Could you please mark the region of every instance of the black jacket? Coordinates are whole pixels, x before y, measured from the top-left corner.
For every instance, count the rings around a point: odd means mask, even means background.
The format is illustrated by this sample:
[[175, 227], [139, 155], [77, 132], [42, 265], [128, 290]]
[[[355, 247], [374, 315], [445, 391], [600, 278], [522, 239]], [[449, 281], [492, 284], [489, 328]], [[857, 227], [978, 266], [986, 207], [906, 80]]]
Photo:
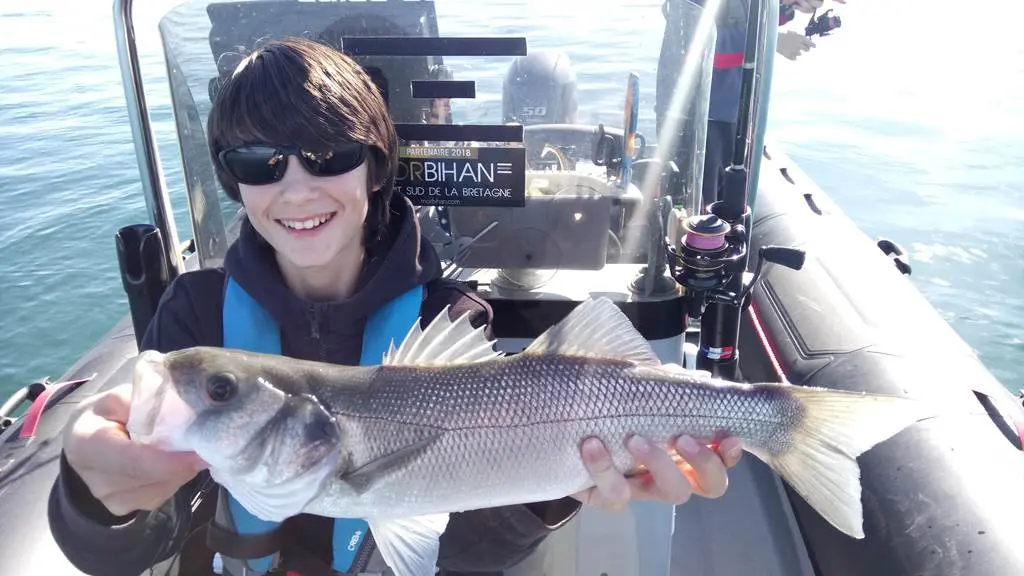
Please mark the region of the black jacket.
[[[281, 328], [282, 354], [293, 357], [351, 365], [359, 363], [364, 325], [370, 313], [418, 283], [426, 285], [426, 297], [421, 307], [423, 327], [447, 305], [453, 317], [469, 312], [475, 326], [490, 324], [492, 313], [486, 302], [459, 283], [441, 279], [441, 264], [431, 245], [421, 246], [420, 232], [411, 203], [399, 196], [392, 201], [391, 221], [383, 238], [370, 247], [355, 294], [346, 300], [313, 304], [294, 295], [286, 286], [269, 247], [246, 221], [242, 227], [239, 240], [230, 247], [223, 269], [206, 269], [183, 274], [170, 285], [143, 339], [142, 348], [165, 352], [198, 345], [222, 346], [222, 306], [227, 272], [272, 315]], [[212, 506], [203, 506], [193, 515], [191, 503], [198, 487], [211, 481], [205, 470], [153, 514], [142, 512], [116, 518], [106, 510], [62, 457], [60, 472], [51, 493], [49, 520], [55, 540], [71, 562], [84, 572], [97, 575], [135, 575], [181, 551], [187, 537], [210, 520]], [[453, 514], [442, 539], [438, 566], [453, 573], [495, 571], [513, 565], [530, 553], [548, 534], [571, 518], [581, 505], [567, 497], [557, 501]], [[282, 526], [288, 546], [297, 546], [330, 565], [333, 520], [313, 515], [301, 515], [287, 520]]]

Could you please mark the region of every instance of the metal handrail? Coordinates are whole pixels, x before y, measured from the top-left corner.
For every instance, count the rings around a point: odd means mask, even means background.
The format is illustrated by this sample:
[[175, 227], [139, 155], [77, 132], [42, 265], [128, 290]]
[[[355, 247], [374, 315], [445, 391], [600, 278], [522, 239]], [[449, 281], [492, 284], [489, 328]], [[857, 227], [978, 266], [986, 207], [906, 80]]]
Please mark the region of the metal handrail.
[[159, 158], [156, 140], [149, 119], [144, 90], [141, 67], [139, 62], [132, 11], [133, 0], [114, 0], [114, 29], [122, 81], [143, 191], [151, 223], [160, 230], [168, 265], [169, 281], [184, 271], [184, 262], [178, 249], [181, 243], [177, 231], [172, 209]]

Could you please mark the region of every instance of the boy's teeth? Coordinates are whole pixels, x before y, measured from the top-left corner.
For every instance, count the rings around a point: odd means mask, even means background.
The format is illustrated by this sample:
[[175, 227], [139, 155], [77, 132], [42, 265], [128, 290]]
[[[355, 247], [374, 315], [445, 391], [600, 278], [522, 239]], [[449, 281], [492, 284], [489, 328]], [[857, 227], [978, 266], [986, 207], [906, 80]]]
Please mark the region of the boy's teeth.
[[294, 229], [312, 229], [326, 222], [330, 217], [330, 215], [323, 215], [325, 216], [320, 216], [306, 220], [301, 221], [293, 220], [280, 220], [281, 223], [287, 227]]

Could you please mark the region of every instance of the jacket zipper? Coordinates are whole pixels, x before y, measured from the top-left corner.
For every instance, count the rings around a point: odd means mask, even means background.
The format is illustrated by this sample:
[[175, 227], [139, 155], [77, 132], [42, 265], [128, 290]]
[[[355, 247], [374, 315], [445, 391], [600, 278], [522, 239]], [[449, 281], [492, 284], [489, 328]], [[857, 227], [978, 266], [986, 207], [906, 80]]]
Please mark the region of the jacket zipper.
[[[316, 304], [311, 304], [308, 311], [310, 324], [310, 337], [316, 343], [318, 360], [326, 362], [325, 343], [321, 337], [321, 324], [322, 320], [321, 316], [320, 309]], [[372, 556], [376, 550], [376, 544], [371, 534], [368, 534], [368, 538], [365, 539], [352, 563], [347, 574], [358, 574], [364, 571]]]
[[320, 308], [315, 304], [309, 305], [310, 336], [316, 345], [317, 349], [317, 360], [321, 361], [325, 361], [325, 344], [321, 338], [321, 319]]
[[310, 335], [312, 339], [317, 340], [319, 339], [319, 317], [316, 305], [312, 304], [308, 308], [308, 319], [310, 323]]
[[376, 549], [376, 544], [374, 539], [372, 533], [368, 533], [367, 537], [361, 546], [349, 570], [348, 574], [360, 574], [365, 572], [367, 565]]

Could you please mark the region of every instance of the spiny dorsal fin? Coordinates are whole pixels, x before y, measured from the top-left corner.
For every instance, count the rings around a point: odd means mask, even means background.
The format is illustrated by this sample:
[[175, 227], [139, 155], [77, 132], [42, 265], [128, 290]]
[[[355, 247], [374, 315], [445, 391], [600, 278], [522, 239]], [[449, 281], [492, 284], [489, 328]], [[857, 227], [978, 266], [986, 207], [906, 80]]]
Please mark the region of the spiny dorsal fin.
[[468, 313], [461, 316], [453, 323], [450, 319], [447, 305], [424, 330], [420, 330], [420, 320], [415, 321], [400, 346], [396, 350], [393, 340], [381, 363], [387, 365], [435, 365], [469, 363], [499, 358], [503, 354], [493, 349], [494, 342], [487, 339], [483, 327], [475, 328], [471, 325]]
[[625, 360], [648, 366], [661, 366], [661, 362], [649, 344], [620, 309], [608, 298], [601, 297], [597, 299], [589, 299], [581, 303], [568, 316], [541, 334], [522, 354], [554, 354]]

